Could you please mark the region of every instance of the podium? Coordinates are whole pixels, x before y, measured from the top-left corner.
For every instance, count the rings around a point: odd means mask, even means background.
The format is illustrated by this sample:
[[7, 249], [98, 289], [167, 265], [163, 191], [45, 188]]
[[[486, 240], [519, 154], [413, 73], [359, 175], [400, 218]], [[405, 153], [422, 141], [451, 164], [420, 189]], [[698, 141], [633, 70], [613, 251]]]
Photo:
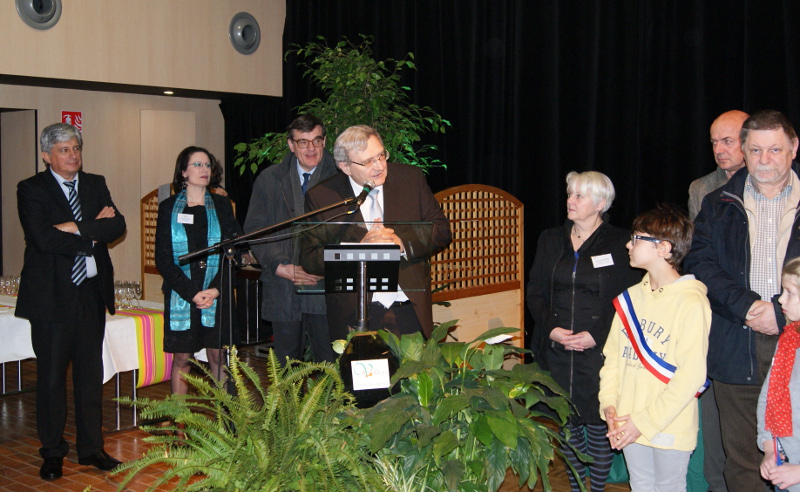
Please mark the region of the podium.
[[403, 242], [406, 251], [402, 254], [397, 244], [359, 243], [372, 225], [371, 222], [301, 223], [294, 227], [296, 246], [295, 264], [300, 264], [307, 272], [323, 276], [323, 280], [314, 286], [299, 286], [298, 292], [326, 294], [326, 302], [342, 315], [335, 319], [328, 319], [333, 338], [344, 338], [348, 332], [355, 332], [339, 360], [341, 375], [347, 390], [354, 394], [359, 407], [370, 407], [389, 396], [390, 378], [400, 364], [376, 332], [370, 330], [367, 307], [374, 294], [398, 292], [398, 285], [410, 299], [415, 295], [430, 295], [429, 256], [433, 224], [429, 222], [389, 222], [380, 224], [393, 229]]

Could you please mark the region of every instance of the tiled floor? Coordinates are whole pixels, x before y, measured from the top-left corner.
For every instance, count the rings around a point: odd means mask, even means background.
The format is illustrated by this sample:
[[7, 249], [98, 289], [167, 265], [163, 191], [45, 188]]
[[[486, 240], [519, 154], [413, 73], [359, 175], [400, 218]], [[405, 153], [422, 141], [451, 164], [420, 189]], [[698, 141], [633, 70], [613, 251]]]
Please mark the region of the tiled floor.
[[[41, 480], [38, 474], [42, 461], [38, 453], [39, 444], [35, 430], [35, 391], [24, 391], [20, 393], [0, 397], [0, 491], [85, 491], [116, 491], [122, 478], [77, 463], [77, 456], [73, 447], [64, 462], [64, 477], [51, 483]], [[116, 427], [116, 417], [114, 403], [114, 379], [105, 385], [104, 428], [109, 431], [105, 436], [105, 449], [111, 455], [121, 460], [137, 459], [149, 446], [143, 440], [148, 434], [135, 428], [121, 431], [113, 431]], [[125, 490], [138, 492], [145, 491], [164, 469], [151, 469], [139, 474]], [[559, 463], [553, 466], [550, 475], [554, 492], [570, 491], [563, 465]], [[169, 383], [163, 383], [139, 390], [139, 396], [161, 398], [169, 392]], [[26, 361], [22, 364], [24, 379], [23, 389], [34, 387], [35, 361]], [[6, 391], [16, 388], [16, 364], [7, 364]], [[514, 478], [510, 475], [500, 490], [504, 492], [530, 492], [527, 487], [519, 488]], [[243, 351], [247, 361], [259, 371], [265, 367], [264, 360], [248, 356], [249, 352], [246, 347]], [[69, 443], [74, 443], [74, 426], [71, 407], [65, 437]], [[631, 491], [627, 484], [609, 484], [605, 489], [610, 492]], [[123, 408], [122, 427], [129, 427], [131, 423], [131, 409]], [[130, 373], [122, 376], [122, 393], [130, 392]], [[159, 490], [172, 490], [169, 486]], [[68, 393], [71, 402], [71, 389]], [[543, 490], [538, 486], [535, 491]]]

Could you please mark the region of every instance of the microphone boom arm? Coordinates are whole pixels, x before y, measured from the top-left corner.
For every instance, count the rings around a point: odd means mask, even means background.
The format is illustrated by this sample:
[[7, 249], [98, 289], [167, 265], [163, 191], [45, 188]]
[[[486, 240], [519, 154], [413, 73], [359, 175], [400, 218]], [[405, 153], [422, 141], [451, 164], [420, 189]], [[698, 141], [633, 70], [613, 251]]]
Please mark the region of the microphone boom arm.
[[[180, 261], [192, 260], [204, 256], [213, 251], [219, 249], [223, 250], [246, 243], [253, 239], [280, 229], [299, 221], [320, 213], [339, 207], [357, 203], [360, 197], [349, 197], [343, 200], [300, 215], [298, 216], [246, 234], [221, 241], [211, 246], [188, 253], [179, 257]], [[363, 204], [364, 197], [360, 200]]]

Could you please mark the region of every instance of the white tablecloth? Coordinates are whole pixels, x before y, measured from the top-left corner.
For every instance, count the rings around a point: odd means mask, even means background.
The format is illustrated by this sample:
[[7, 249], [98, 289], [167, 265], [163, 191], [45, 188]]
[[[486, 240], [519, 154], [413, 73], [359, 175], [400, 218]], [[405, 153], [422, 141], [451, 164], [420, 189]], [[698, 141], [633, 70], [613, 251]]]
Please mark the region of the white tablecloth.
[[[108, 382], [116, 373], [130, 371], [139, 368], [137, 349], [136, 326], [134, 319], [128, 316], [113, 316], [107, 315], [105, 336], [103, 346], [104, 382]], [[31, 342], [30, 324], [28, 320], [15, 317], [13, 308], [0, 307], [0, 363], [35, 358]], [[16, 302], [16, 297], [0, 296], [0, 306], [14, 306]], [[140, 303], [144, 308], [163, 310], [163, 304], [143, 301]]]

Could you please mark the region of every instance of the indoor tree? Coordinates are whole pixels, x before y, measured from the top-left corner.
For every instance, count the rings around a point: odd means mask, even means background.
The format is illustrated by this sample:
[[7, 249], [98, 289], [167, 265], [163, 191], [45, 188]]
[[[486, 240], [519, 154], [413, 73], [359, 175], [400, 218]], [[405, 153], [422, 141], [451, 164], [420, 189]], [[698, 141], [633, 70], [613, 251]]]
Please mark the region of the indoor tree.
[[[371, 36], [361, 35], [361, 42], [356, 44], [346, 38], [330, 47], [322, 36], [304, 46], [296, 45], [286, 53], [286, 58], [295, 53], [299, 61], [299, 66], [305, 69], [304, 76], [310, 79], [323, 95], [295, 108], [297, 114], [311, 113], [325, 122], [328, 136], [327, 147], [331, 152], [336, 137], [349, 126], [363, 124], [373, 127], [381, 134], [386, 149], [390, 151], [392, 161], [419, 166], [425, 170], [435, 166], [445, 165], [430, 153], [437, 148], [433, 145], [420, 143], [425, 132], [444, 133], [451, 123], [429, 107], [412, 104], [409, 99], [410, 87], [401, 84], [401, 72], [406, 69], [416, 70], [413, 53], [409, 53], [401, 60], [390, 58], [380, 61], [374, 60], [371, 45], [373, 40]], [[280, 161], [287, 152], [286, 132], [266, 134], [250, 143], [240, 143], [235, 146], [237, 153], [234, 165], [242, 175], [247, 169], [255, 174], [260, 167]]]

